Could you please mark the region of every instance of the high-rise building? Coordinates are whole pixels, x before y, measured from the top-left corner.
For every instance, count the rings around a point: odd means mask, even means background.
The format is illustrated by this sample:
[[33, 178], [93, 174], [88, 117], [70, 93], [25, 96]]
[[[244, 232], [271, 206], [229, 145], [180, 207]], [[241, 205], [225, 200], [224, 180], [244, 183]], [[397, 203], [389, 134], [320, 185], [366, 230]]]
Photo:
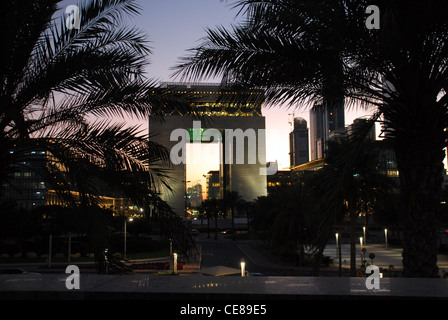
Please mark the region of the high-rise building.
[[198, 208], [201, 204], [203, 200], [202, 193], [202, 185], [198, 183], [188, 188], [187, 189], [188, 207], [191, 208]]
[[[265, 137], [266, 122], [262, 112], [262, 105], [264, 101], [264, 92], [259, 90], [245, 90], [223, 87], [219, 84], [183, 83], [162, 83], [168, 94], [183, 94], [188, 93], [196, 99], [192, 105], [192, 111], [180, 110], [167, 104], [163, 112], [163, 122], [157, 115], [149, 117], [149, 134], [152, 141], [161, 145], [170, 150], [170, 168], [167, 172], [171, 189], [163, 188], [160, 193], [162, 199], [178, 214], [183, 216], [186, 208], [186, 175], [187, 163], [185, 153], [187, 144], [216, 143], [219, 149], [219, 170], [220, 198], [224, 198], [227, 191], [237, 191], [245, 201], [250, 201], [267, 194], [266, 144]], [[195, 158], [188, 164], [200, 164], [201, 157], [197, 156], [198, 163]]]
[[316, 103], [310, 111], [310, 141], [311, 161], [319, 159], [325, 158], [327, 147], [327, 141], [331, 139], [336, 139], [339, 137], [345, 136], [345, 118], [344, 101], [333, 103], [334, 104], [324, 103]]
[[293, 130], [290, 134], [289, 138], [290, 146], [290, 166], [293, 167], [309, 162], [309, 136], [307, 124], [306, 120], [302, 118], [294, 118], [293, 126]]
[[[350, 137], [356, 130], [361, 128], [367, 124], [367, 119], [361, 118], [356, 118], [353, 123], [347, 127], [347, 133]], [[376, 130], [375, 126], [372, 126], [372, 127], [369, 131], [366, 136], [366, 139], [373, 141], [376, 140]]]
[[213, 171], [209, 171], [206, 177], [206, 191], [207, 199], [219, 199], [221, 194], [220, 181], [220, 174], [219, 170], [211, 170]]

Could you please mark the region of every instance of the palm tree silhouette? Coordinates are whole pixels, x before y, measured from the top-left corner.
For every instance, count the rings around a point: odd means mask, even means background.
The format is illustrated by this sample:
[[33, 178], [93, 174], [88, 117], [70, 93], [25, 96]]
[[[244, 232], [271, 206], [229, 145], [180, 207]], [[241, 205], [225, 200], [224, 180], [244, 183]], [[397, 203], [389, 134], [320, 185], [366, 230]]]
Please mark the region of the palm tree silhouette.
[[204, 42], [192, 50], [192, 54], [183, 58], [175, 68], [175, 75], [185, 79], [200, 79], [204, 77], [222, 77], [223, 83], [265, 89], [267, 104], [286, 104], [292, 107], [311, 104], [320, 99], [329, 104], [340, 102], [341, 96], [350, 105], [363, 107], [374, 106], [383, 117], [382, 121], [385, 138], [394, 146], [400, 175], [401, 209], [405, 218], [403, 228], [403, 263], [405, 275], [409, 277], [438, 277], [437, 256], [437, 223], [442, 185], [443, 161], [445, 154], [448, 121], [447, 112], [448, 98], [446, 85], [448, 76], [447, 52], [448, 20], [445, 14], [448, 4], [442, 0], [420, 0], [411, 2], [380, 0], [375, 3], [380, 10], [380, 30], [371, 30], [366, 27], [366, 9], [371, 3], [366, 0], [345, 0], [341, 1], [323, 0], [314, 1], [242, 0], [236, 2], [235, 7], [248, 16], [243, 23], [228, 29], [222, 27], [207, 30], [207, 36]]
[[[0, 184], [11, 182], [11, 174], [26, 162], [38, 160], [29, 155], [31, 150], [40, 150], [49, 155], [45, 172], [37, 172], [69, 204], [87, 207], [98, 203], [98, 196], [107, 191], [130, 199], [142, 207], [146, 207], [162, 188], [169, 188], [167, 173], [169, 154], [165, 148], [148, 140], [148, 136], [137, 127], [125, 125], [125, 118], [147, 119], [148, 115], [160, 115], [169, 108], [189, 108], [188, 95], [173, 95], [156, 85], [156, 81], [145, 78], [144, 71], [150, 51], [147, 45], [147, 40], [140, 30], [126, 25], [127, 18], [138, 13], [139, 8], [135, 1], [127, 0], [84, 1], [79, 5], [81, 18], [79, 28], [69, 28], [63, 15], [58, 15], [60, 0], [32, 0], [28, 1], [8, 1], [1, 4], [2, 31], [0, 38], [2, 44], [0, 74]], [[115, 117], [123, 118], [123, 123], [116, 123]], [[73, 191], [78, 195], [72, 198]]]

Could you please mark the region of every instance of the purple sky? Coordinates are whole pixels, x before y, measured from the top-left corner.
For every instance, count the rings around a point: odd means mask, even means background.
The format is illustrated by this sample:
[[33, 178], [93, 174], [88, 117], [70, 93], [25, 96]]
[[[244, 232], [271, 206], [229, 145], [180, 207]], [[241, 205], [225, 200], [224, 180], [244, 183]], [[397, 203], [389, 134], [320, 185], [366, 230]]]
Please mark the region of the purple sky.
[[[140, 0], [143, 10], [140, 16], [131, 21], [146, 32], [150, 40], [153, 53], [150, 58], [151, 64], [148, 69], [148, 77], [159, 79], [163, 81], [173, 81], [171, 68], [178, 63], [178, 58], [187, 54], [187, 50], [196, 46], [205, 35], [204, 29], [208, 27], [213, 28], [217, 26], [229, 26], [236, 23], [244, 17], [237, 16], [238, 10], [232, 8], [233, 1], [209, 0]], [[279, 168], [289, 167], [289, 152], [288, 135], [290, 131], [289, 121], [293, 118], [291, 113], [309, 120], [309, 110], [294, 110], [279, 106], [278, 108], [265, 109], [263, 113], [266, 117], [268, 134], [267, 147], [267, 161], [279, 161]], [[346, 112], [346, 123], [350, 123], [358, 116], [367, 114], [362, 111], [359, 112]]]
[[[171, 68], [178, 63], [178, 58], [187, 54], [187, 50], [192, 48], [199, 44], [204, 36], [206, 27], [227, 26], [237, 23], [241, 16], [237, 17], [238, 9], [232, 9], [233, 0], [226, 1], [216, 0], [137, 0], [142, 8], [141, 14], [129, 21], [128, 25], [134, 25], [142, 30], [147, 34], [153, 54], [149, 58], [151, 63], [147, 69], [147, 77], [163, 81], [173, 81]], [[309, 111], [303, 108], [295, 110], [280, 106], [275, 108], [266, 109], [262, 112], [266, 118], [267, 140], [267, 161], [278, 161], [280, 169], [289, 167], [289, 146], [288, 137], [290, 130], [290, 123], [293, 111], [296, 116], [304, 117], [309, 123]], [[346, 112], [346, 124], [352, 123], [355, 117], [368, 115], [364, 110], [356, 112]], [[76, 4], [78, 0], [68, 0], [61, 3], [62, 7], [71, 4]], [[142, 122], [142, 128], [147, 127], [146, 123]]]

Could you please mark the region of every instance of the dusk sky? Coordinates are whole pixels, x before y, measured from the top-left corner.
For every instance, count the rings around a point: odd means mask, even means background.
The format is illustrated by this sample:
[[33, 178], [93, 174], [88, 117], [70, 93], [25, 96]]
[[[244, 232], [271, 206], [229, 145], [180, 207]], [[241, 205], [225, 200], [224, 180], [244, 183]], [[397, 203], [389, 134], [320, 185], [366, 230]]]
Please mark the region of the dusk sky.
[[[141, 14], [128, 22], [129, 26], [135, 26], [141, 29], [148, 37], [152, 53], [149, 57], [150, 64], [147, 70], [147, 77], [163, 81], [173, 81], [180, 80], [171, 77], [173, 73], [172, 67], [179, 63], [179, 58], [188, 54], [187, 50], [196, 47], [205, 35], [205, 27], [213, 28], [217, 26], [227, 26], [238, 23], [243, 17], [237, 15], [239, 9], [232, 9], [234, 0], [225, 1], [217, 0], [139, 0], [138, 2], [142, 8]], [[291, 128], [289, 123], [292, 119], [294, 112], [296, 117], [301, 117], [307, 120], [309, 126], [309, 110], [300, 106], [296, 109], [279, 106], [268, 109], [264, 107], [263, 114], [266, 118], [267, 142], [267, 161], [278, 161], [279, 169], [289, 167], [289, 134]], [[369, 115], [369, 112], [359, 110], [357, 111], [346, 112], [346, 124], [351, 124], [356, 117]], [[77, 4], [77, 0], [68, 0], [63, 2], [61, 6], [72, 4]], [[141, 123], [143, 129], [147, 123]]]
[[[151, 64], [148, 69], [148, 77], [159, 79], [163, 81], [176, 81], [171, 76], [173, 72], [171, 68], [179, 62], [179, 58], [188, 54], [187, 50], [192, 48], [199, 44], [205, 35], [204, 29], [208, 27], [213, 28], [217, 26], [227, 26], [238, 23], [243, 17], [237, 16], [238, 10], [232, 8], [235, 1], [207, 0], [139, 0], [143, 10], [141, 15], [132, 21], [148, 35], [153, 53], [150, 58]], [[268, 135], [267, 146], [267, 161], [278, 161], [280, 169], [289, 167], [289, 137], [290, 127], [289, 123], [292, 118], [292, 113], [306, 119], [309, 123], [309, 110], [303, 108], [296, 110], [280, 106], [274, 108], [264, 109], [263, 113], [266, 118], [266, 123]], [[346, 112], [346, 124], [352, 123], [354, 118], [368, 114], [364, 111]]]
[[[171, 68], [179, 62], [179, 58], [188, 54], [187, 50], [199, 44], [205, 35], [204, 29], [208, 27], [213, 28], [217, 26], [229, 26], [236, 23], [244, 17], [237, 15], [239, 9], [233, 9], [233, 0], [226, 1], [216, 0], [140, 0], [143, 10], [142, 14], [133, 21], [138, 26], [143, 29], [150, 39], [153, 53], [150, 58], [151, 64], [148, 69], [148, 77], [160, 79], [162, 81], [174, 81]], [[289, 167], [289, 137], [290, 127], [289, 123], [292, 118], [292, 113], [305, 119], [309, 122], [309, 110], [303, 108], [296, 110], [280, 106], [274, 108], [264, 109], [263, 114], [266, 118], [266, 123], [268, 136], [267, 145], [267, 161], [278, 161], [280, 169]], [[354, 118], [368, 114], [363, 111], [346, 113], [346, 124], [352, 123]]]

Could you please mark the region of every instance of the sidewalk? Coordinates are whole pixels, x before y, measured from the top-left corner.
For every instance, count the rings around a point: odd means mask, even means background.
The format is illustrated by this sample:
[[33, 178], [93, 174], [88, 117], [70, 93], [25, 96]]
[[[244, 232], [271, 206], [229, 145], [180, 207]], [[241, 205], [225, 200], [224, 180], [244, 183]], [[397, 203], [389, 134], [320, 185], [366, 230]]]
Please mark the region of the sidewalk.
[[252, 244], [246, 243], [237, 245], [240, 250], [249, 257], [249, 258], [254, 264], [268, 268], [274, 269], [293, 270], [299, 270], [299, 267], [294, 265], [285, 263], [280, 261], [273, 256], [268, 252], [264, 250], [257, 244]]
[[[392, 265], [395, 270], [402, 269], [402, 248], [388, 246], [387, 249], [384, 244], [366, 244], [362, 246], [366, 249], [366, 252], [364, 258], [368, 263], [373, 264], [381, 268], [388, 268]], [[350, 244], [342, 244], [341, 249], [341, 258], [343, 267], [349, 267], [350, 263]], [[329, 256], [333, 259], [333, 264], [339, 266], [339, 260], [335, 244], [328, 244], [324, 251], [324, 255]], [[448, 256], [444, 254], [438, 254], [438, 265], [441, 270], [448, 271]], [[360, 244], [357, 244], [356, 249], [356, 262], [358, 268], [361, 263], [361, 248]], [[372, 252], [375, 256], [373, 261], [368, 257]]]
[[[290, 263], [282, 261], [279, 257], [275, 256], [270, 252], [262, 248], [263, 247], [255, 242], [245, 241], [237, 246], [250, 258], [254, 264], [268, 268], [287, 271], [293, 271], [302, 273], [307, 271], [311, 268], [302, 267], [302, 268], [291, 262]], [[362, 246], [367, 250], [363, 259], [381, 268], [388, 269], [391, 265], [395, 271], [402, 270], [402, 248], [390, 247], [386, 248], [384, 244], [367, 244]], [[324, 256], [329, 256], [333, 261], [329, 267], [322, 267], [320, 271], [337, 271], [339, 267], [339, 260], [335, 244], [327, 244], [324, 252]], [[342, 267], [347, 270], [350, 266], [350, 244], [341, 245]], [[446, 272], [448, 275], [448, 255], [444, 254], [439, 254], [438, 259], [438, 266], [442, 277]], [[358, 269], [361, 265], [361, 248], [359, 243], [356, 248], [356, 263]], [[375, 256], [373, 261], [368, 257], [372, 252]]]

